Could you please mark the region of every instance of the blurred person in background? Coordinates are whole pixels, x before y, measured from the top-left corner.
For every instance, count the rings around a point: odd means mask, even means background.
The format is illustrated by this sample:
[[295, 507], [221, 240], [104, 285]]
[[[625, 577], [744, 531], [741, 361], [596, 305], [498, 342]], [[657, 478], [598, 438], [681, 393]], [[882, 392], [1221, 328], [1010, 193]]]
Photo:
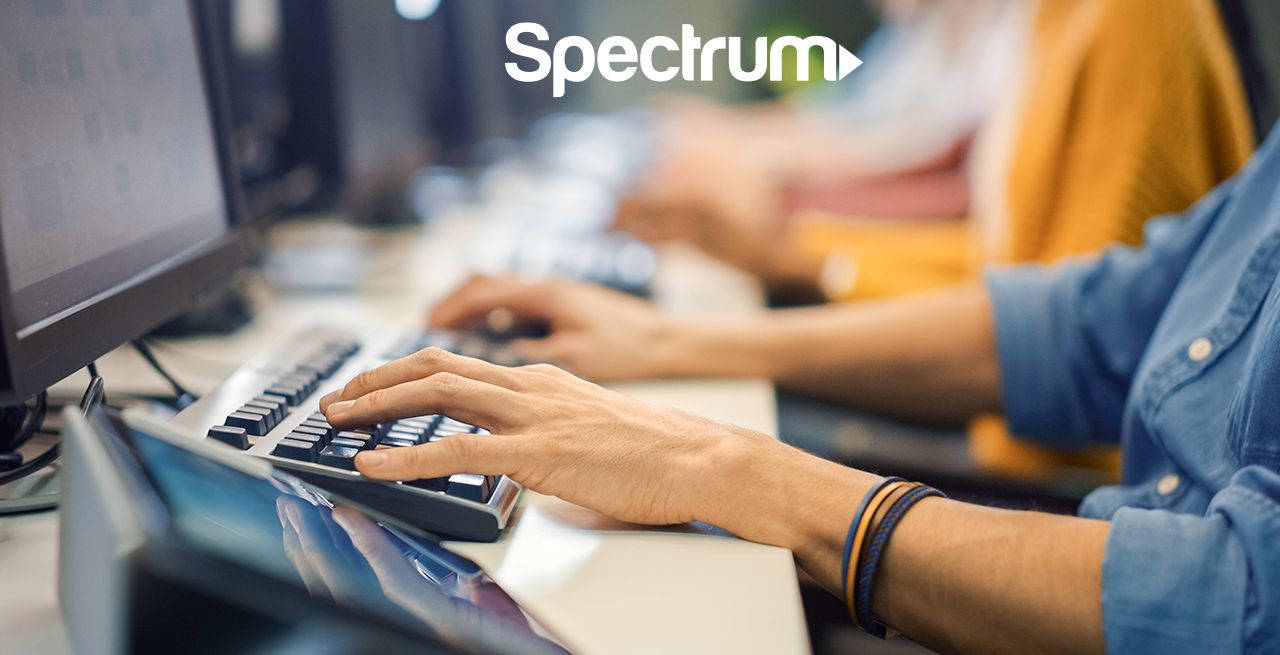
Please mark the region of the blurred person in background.
[[[879, 205], [892, 215], [961, 216], [968, 206], [963, 167], [968, 144], [1017, 78], [1028, 29], [1028, 3], [1015, 0], [882, 0], [874, 2], [884, 21], [860, 52], [865, 62], [858, 73], [838, 83], [811, 87], [775, 102], [743, 108], [720, 105], [691, 97], [664, 100], [659, 166], [648, 181], [652, 193], [674, 193], [688, 171], [699, 178], [716, 176], [719, 165], [733, 161], [772, 180], [798, 184], [840, 183], [868, 185], [860, 202]], [[917, 179], [928, 192], [922, 196], [897, 193], [880, 200], [876, 186], [894, 187]], [[649, 222], [637, 221], [634, 228], [644, 230]]]
[[[774, 288], [841, 301], [878, 299], [938, 289], [976, 279], [984, 266], [1058, 260], [1097, 251], [1110, 243], [1137, 244], [1148, 217], [1179, 211], [1240, 168], [1254, 148], [1256, 128], [1249, 100], [1258, 65], [1252, 58], [1239, 0], [1041, 0], [1015, 3], [1032, 17], [1023, 22], [1007, 7], [1002, 30], [1026, 23], [1028, 52], [1008, 56], [1026, 60], [1017, 84], [978, 126], [962, 160], [969, 190], [965, 220], [884, 221], [884, 215], [839, 215], [788, 204], [787, 179], [726, 148], [724, 157], [692, 160], [673, 168], [661, 168], [621, 210], [619, 224], [649, 238], [689, 240], [718, 258], [761, 277]], [[1011, 438], [999, 417], [982, 416], [970, 423], [971, 451], [981, 465], [1004, 474], [1040, 478], [1062, 464], [1118, 472], [1116, 449], [1050, 450]], [[902, 16], [922, 16], [958, 5], [975, 7], [978, 14], [1002, 3], [920, 1]], [[899, 175], [892, 187], [908, 196], [943, 192], [941, 186], [903, 184]], [[887, 128], [890, 135], [908, 131], [914, 113], [904, 112], [900, 126]], [[816, 140], [795, 139], [796, 147], [822, 151]], [[865, 181], [847, 186], [852, 194], [872, 193]], [[824, 309], [834, 322], [853, 309]], [[920, 152], [915, 141], [907, 137], [906, 152]], [[841, 143], [837, 127], [831, 124], [832, 142]], [[916, 199], [902, 200], [915, 208], [925, 204]], [[997, 40], [1011, 41], [1003, 30]], [[874, 123], [854, 128], [870, 131]]]
[[[669, 151], [620, 211], [619, 225], [652, 240], [684, 239], [778, 287], [822, 292], [831, 300], [884, 297], [972, 280], [982, 264], [1046, 261], [1093, 251], [1113, 241], [1136, 242], [1147, 217], [1181, 209], [1242, 166], [1257, 141], [1235, 48], [1215, 0], [1045, 0], [1007, 3], [996, 0], [922, 0], [903, 4], [875, 41], [911, 43], [915, 37], [953, 44], [983, 41], [989, 28], [996, 45], [980, 50], [983, 56], [959, 57], [959, 47], [870, 48], [865, 83], [843, 122], [792, 117], [766, 120], [720, 118], [698, 121], [701, 131], [678, 128], [690, 119], [675, 119]], [[902, 215], [940, 219], [912, 209], [936, 200], [938, 213], [964, 214], [965, 221], [883, 222], [896, 205], [877, 196], [878, 210], [842, 215], [812, 211], [788, 202], [787, 187], [812, 182], [848, 185], [857, 197], [874, 196], [867, 179], [889, 182]], [[968, 179], [962, 205], [940, 201], [946, 186], [904, 186], [893, 172], [920, 171], [958, 159]], [[966, 72], [963, 63], [983, 66], [1020, 83], [1000, 84]], [[957, 57], [954, 68], [928, 66], [927, 51]], [[794, 130], [754, 129], [771, 122], [808, 125]], [[881, 78], [914, 81], [894, 86]], [[956, 86], [982, 90], [957, 93]], [[826, 110], [840, 117], [839, 104]]]

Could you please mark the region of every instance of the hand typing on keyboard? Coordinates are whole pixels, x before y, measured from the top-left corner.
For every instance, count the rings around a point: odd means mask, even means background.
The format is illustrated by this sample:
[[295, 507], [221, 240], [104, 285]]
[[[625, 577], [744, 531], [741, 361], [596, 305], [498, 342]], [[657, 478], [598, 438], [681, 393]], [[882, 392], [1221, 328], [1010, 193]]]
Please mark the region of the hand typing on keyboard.
[[514, 354], [528, 361], [555, 362], [584, 377], [600, 381], [648, 378], [669, 374], [664, 343], [673, 326], [671, 320], [647, 302], [622, 293], [593, 285], [556, 279], [531, 282], [515, 278], [495, 278], [479, 276], [469, 280], [436, 306], [430, 317], [432, 328], [471, 328], [497, 310], [509, 310], [517, 324], [547, 324], [551, 332], [546, 339], [519, 339], [510, 344]]
[[442, 414], [485, 428], [493, 434], [459, 434], [439, 441], [403, 448], [361, 452], [355, 461], [359, 471], [369, 477], [388, 480], [412, 480], [464, 473], [507, 476], [538, 492], [553, 495], [626, 521], [648, 524], [670, 524], [698, 520], [725, 520], [722, 510], [742, 500], [741, 485], [762, 485], [768, 476], [759, 463], [770, 461], [769, 454], [785, 447], [766, 435], [723, 425], [672, 409], [655, 407], [595, 385], [548, 364], [508, 368], [430, 348], [359, 375], [341, 390], [321, 399], [321, 409], [338, 430], [429, 414]]

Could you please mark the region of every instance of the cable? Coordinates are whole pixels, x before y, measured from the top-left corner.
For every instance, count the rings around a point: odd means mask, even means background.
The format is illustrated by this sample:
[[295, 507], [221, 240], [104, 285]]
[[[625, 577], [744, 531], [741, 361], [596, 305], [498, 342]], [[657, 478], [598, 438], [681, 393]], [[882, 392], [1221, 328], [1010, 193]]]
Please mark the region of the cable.
[[0, 486], [22, 479], [43, 468], [59, 457], [60, 444], [55, 444], [39, 456], [25, 463], [21, 463], [21, 456], [17, 454], [17, 448], [24, 444], [35, 434], [42, 424], [47, 412], [47, 392], [43, 392], [36, 397], [36, 408], [22, 427], [14, 443], [12, 454], [17, 455], [16, 459], [19, 464], [11, 470], [0, 473]]
[[[48, 396], [47, 390], [36, 397], [36, 407], [30, 418], [22, 427], [12, 452], [20, 463], [15, 469], [0, 473], [0, 486], [20, 480], [44, 468], [59, 458], [61, 447], [61, 441], [55, 443], [34, 459], [21, 464], [21, 455], [17, 455], [17, 449], [37, 433], [50, 433], [40, 428], [47, 414]], [[103, 378], [98, 375], [96, 364], [92, 363], [87, 366], [90, 373], [91, 380], [79, 404], [82, 413], [88, 414], [91, 409], [105, 402]]]
[[35, 398], [36, 405], [32, 413], [28, 415], [17, 435], [12, 442], [11, 451], [15, 452], [29, 441], [35, 434], [46, 416], [48, 399], [47, 392], [43, 392]]
[[176, 403], [179, 409], [185, 408], [198, 399], [196, 395], [187, 390], [173, 377], [167, 372], [157, 359], [147, 343], [141, 339], [134, 339], [129, 342], [150, 366], [169, 384], [176, 394]]

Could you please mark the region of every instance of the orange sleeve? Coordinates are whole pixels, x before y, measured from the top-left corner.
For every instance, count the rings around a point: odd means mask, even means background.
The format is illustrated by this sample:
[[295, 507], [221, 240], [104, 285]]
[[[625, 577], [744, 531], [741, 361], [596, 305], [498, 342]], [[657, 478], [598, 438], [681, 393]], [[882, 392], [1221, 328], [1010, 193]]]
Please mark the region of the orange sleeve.
[[1009, 213], [1007, 251], [992, 253], [997, 262], [1051, 261], [1095, 251], [1112, 243], [1139, 243], [1145, 221], [1156, 215], [1181, 211], [1244, 165], [1256, 144], [1245, 94], [1225, 30], [1213, 0], [1117, 0], [1083, 3], [1078, 0], [1045, 0], [1036, 25], [1035, 71], [1024, 99], [1024, 112], [1008, 184]]
[[819, 214], [806, 214], [793, 223], [791, 234], [793, 247], [807, 255], [828, 261], [828, 269], [843, 268], [845, 272], [836, 274], [839, 280], [824, 279], [824, 286], [832, 300], [871, 299], [929, 290], [956, 284], [970, 278], [974, 269], [970, 262], [970, 241], [967, 223], [963, 221], [911, 222], [859, 221]]

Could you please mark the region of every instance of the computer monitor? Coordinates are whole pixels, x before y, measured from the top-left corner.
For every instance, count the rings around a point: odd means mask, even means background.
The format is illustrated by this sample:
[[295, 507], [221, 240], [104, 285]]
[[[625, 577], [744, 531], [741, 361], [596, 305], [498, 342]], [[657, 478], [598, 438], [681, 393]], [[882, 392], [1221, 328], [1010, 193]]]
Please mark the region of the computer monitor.
[[236, 151], [250, 213], [256, 218], [339, 208], [356, 223], [392, 223], [418, 220], [410, 199], [410, 181], [427, 165], [467, 166], [477, 163], [482, 143], [521, 138], [533, 122], [551, 109], [550, 82], [531, 85], [510, 80], [504, 70], [505, 30], [517, 21], [534, 20], [566, 33], [572, 12], [559, 0], [533, 0], [517, 3], [465, 0], [221, 0], [211, 3], [204, 19], [224, 56]]
[[0, 334], [0, 404], [21, 403], [113, 349], [179, 313], [198, 293], [216, 286], [245, 261], [247, 250], [235, 226], [238, 202], [223, 132], [224, 109], [209, 91], [210, 59], [201, 57], [201, 33], [195, 29], [193, 3], [162, 0], [18, 0], [7, 4], [0, 25]]
[[[274, 180], [283, 192], [274, 193], [277, 202], [254, 203], [273, 213], [341, 207], [355, 223], [382, 223], [412, 220], [407, 184], [414, 173], [433, 160], [434, 147], [425, 105], [431, 72], [411, 68], [411, 49], [420, 43], [434, 44], [434, 21], [412, 21], [399, 15], [393, 0], [237, 0], [225, 4], [217, 28], [227, 46], [230, 95], [237, 105], [237, 125], [271, 151]], [[265, 113], [284, 104], [283, 125]], [[306, 181], [309, 195], [302, 198], [290, 192]], [[263, 135], [262, 118], [277, 132]], [[270, 96], [275, 105], [262, 104]]]

